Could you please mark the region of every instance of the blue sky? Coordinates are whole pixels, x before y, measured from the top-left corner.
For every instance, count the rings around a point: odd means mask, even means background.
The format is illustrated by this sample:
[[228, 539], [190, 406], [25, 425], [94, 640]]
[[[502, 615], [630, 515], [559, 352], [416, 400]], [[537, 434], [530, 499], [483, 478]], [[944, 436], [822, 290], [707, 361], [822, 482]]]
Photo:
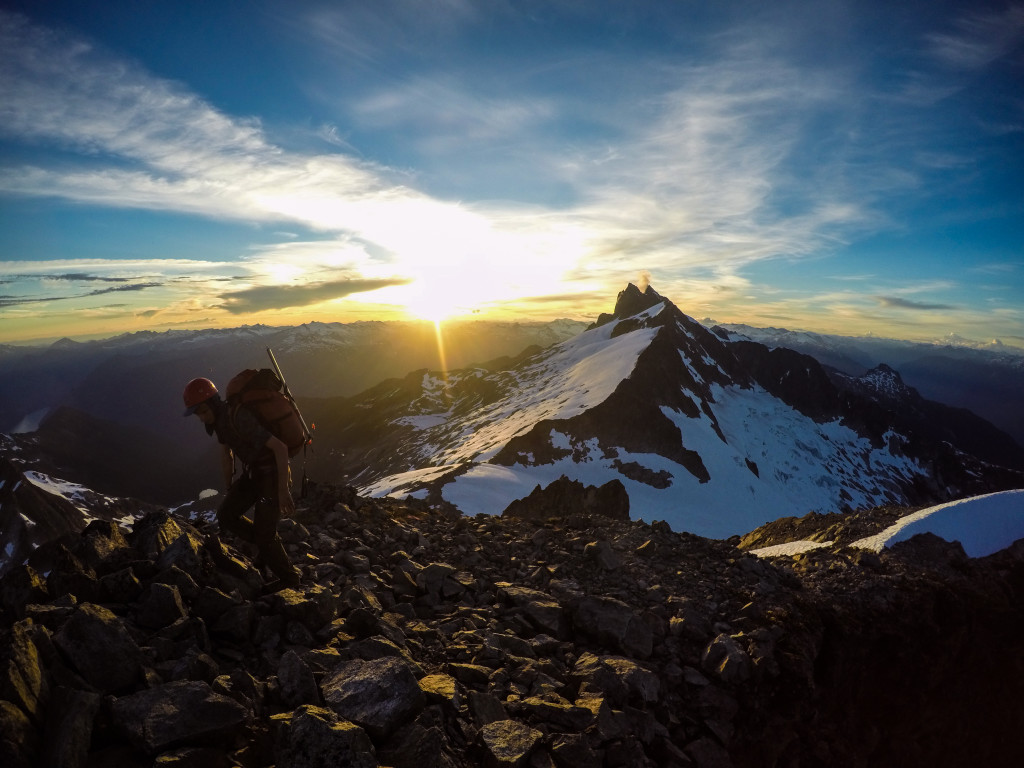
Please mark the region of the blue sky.
[[0, 11], [0, 342], [95, 336], [135, 330], [417, 317], [594, 318], [628, 281], [646, 280], [695, 318], [920, 340], [956, 337], [1024, 347], [1024, 2], [524, 2], [488, 0], [210, 3], [37, 0], [5, 3]]

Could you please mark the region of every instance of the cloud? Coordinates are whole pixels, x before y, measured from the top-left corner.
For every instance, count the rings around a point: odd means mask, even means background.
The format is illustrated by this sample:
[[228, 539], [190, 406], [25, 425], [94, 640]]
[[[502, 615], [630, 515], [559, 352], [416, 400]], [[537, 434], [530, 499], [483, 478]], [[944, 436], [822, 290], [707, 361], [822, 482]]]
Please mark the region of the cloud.
[[115, 292], [140, 291], [149, 288], [160, 287], [162, 283], [141, 283], [97, 289], [86, 293], [63, 296], [0, 296], [0, 307], [9, 307], [37, 303], [45, 303], [86, 298]]
[[223, 302], [219, 307], [233, 314], [241, 314], [309, 305], [344, 297], [352, 294], [373, 291], [392, 286], [408, 284], [408, 279], [394, 278], [392, 279], [350, 279], [301, 285], [281, 285], [259, 286], [221, 295]]
[[932, 34], [928, 39], [930, 54], [941, 63], [954, 70], [970, 72], [982, 69], [1010, 52], [1024, 41], [1024, 5], [1014, 3], [996, 11], [968, 13], [957, 21], [953, 32]]
[[886, 307], [891, 308], [925, 311], [931, 311], [938, 310], [942, 311], [957, 310], [956, 306], [947, 304], [918, 302], [898, 297], [877, 296], [875, 297], [879, 304]]

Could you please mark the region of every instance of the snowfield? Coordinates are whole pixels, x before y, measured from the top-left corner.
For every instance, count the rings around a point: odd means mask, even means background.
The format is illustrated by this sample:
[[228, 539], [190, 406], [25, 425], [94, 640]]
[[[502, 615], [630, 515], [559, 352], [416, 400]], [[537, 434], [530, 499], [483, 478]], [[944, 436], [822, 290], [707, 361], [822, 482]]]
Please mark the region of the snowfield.
[[1024, 538], [1024, 489], [984, 495], [947, 503], [928, 508], [903, 518], [879, 534], [859, 540], [853, 546], [877, 552], [921, 533], [929, 532], [949, 542], [959, 541], [969, 557], [983, 557], [1007, 548], [1016, 541]]

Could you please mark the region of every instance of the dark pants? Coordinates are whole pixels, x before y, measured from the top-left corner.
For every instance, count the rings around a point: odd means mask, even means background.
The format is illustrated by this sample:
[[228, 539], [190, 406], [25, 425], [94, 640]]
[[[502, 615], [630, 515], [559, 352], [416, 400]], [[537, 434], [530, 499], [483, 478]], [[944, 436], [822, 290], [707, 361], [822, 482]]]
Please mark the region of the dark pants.
[[[265, 469], [255, 467], [244, 470], [241, 476], [233, 482], [218, 510], [217, 516], [222, 530], [233, 532], [241, 538], [256, 545], [262, 558], [277, 577], [286, 581], [298, 581], [298, 573], [289, 560], [277, 531], [280, 514], [277, 473], [276, 468]], [[254, 507], [252, 522], [244, 516], [249, 509]]]

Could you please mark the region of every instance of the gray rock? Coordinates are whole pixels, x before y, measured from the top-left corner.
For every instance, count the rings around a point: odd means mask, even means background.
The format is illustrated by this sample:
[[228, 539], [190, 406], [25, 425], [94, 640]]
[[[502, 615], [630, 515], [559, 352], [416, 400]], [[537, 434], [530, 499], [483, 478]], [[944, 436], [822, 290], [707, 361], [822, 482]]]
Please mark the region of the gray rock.
[[281, 701], [292, 710], [304, 704], [319, 705], [319, 691], [312, 671], [294, 650], [289, 650], [282, 657], [277, 671]]
[[341, 720], [329, 709], [305, 705], [292, 712], [274, 716], [272, 720], [275, 726], [274, 756], [278, 768], [336, 768], [343, 766], [350, 768], [377, 768], [378, 763], [372, 742], [364, 730], [353, 723]]
[[100, 606], [87, 603], [79, 606], [53, 638], [55, 645], [75, 669], [91, 685], [101, 692], [118, 692], [131, 687], [140, 678], [142, 657], [140, 649], [120, 619], [108, 610]]
[[531, 754], [540, 742], [543, 736], [542, 732], [514, 720], [501, 720], [484, 725], [479, 731], [478, 740], [483, 764], [489, 768], [516, 768], [527, 765]]
[[457, 684], [455, 679], [449, 675], [441, 673], [427, 675], [419, 679], [418, 684], [429, 702], [444, 705], [455, 711], [459, 710], [462, 698], [459, 693]]
[[500, 700], [492, 694], [478, 691], [470, 691], [468, 695], [469, 709], [474, 722], [479, 728], [493, 722], [508, 719], [508, 714]]
[[29, 628], [32, 622], [22, 621], [13, 625], [0, 645], [0, 698], [15, 704], [37, 725], [42, 725], [48, 695], [48, 681], [36, 646], [32, 640]]
[[575, 605], [572, 614], [574, 626], [587, 635], [601, 642], [616, 648], [626, 654], [642, 658], [649, 657], [653, 649], [653, 634], [646, 622], [625, 603], [613, 598], [593, 596], [581, 598]]
[[174, 682], [119, 698], [113, 704], [111, 710], [113, 722], [136, 748], [152, 757], [177, 746], [225, 746], [230, 744], [246, 722], [248, 713], [245, 707], [227, 696], [215, 693], [207, 683], [195, 681]]
[[724, 683], [739, 683], [748, 679], [751, 675], [752, 663], [748, 654], [740, 645], [734, 637], [723, 633], [718, 635], [706, 648], [702, 657], [702, 665], [705, 670], [715, 673]]
[[416, 582], [419, 589], [423, 592], [436, 596], [440, 595], [447, 579], [452, 576], [457, 572], [456, 568], [450, 565], [443, 563], [430, 563], [419, 572], [416, 577]]
[[564, 608], [559, 601], [547, 593], [537, 590], [501, 582], [498, 586], [500, 596], [520, 608], [531, 623], [541, 631], [563, 639], [568, 636], [568, 625]]
[[197, 581], [201, 579], [202, 569], [202, 552], [204, 541], [193, 530], [185, 530], [166, 548], [162, 551], [157, 561], [157, 570], [164, 570], [172, 567], [176, 567]]
[[392, 768], [440, 768], [451, 764], [445, 758], [442, 748], [444, 737], [440, 727], [426, 727], [416, 722], [411, 722], [397, 730], [378, 750], [378, 757], [382, 765]]
[[125, 603], [137, 599], [143, 590], [143, 586], [137, 577], [133, 569], [129, 567], [107, 574], [99, 579], [101, 594], [105, 602]]
[[179, 522], [167, 512], [160, 512], [147, 515], [133, 526], [133, 530], [129, 539], [131, 544], [145, 556], [151, 558], [157, 557], [183, 534], [185, 530]]
[[177, 587], [159, 583], [153, 583], [150, 587], [147, 594], [137, 605], [136, 621], [141, 625], [153, 629], [163, 628], [188, 615]]
[[160, 754], [153, 762], [153, 768], [232, 768], [236, 763], [230, 759], [227, 752], [222, 749], [203, 747], [184, 747]]
[[517, 711], [530, 717], [550, 724], [558, 731], [582, 732], [593, 723], [595, 716], [591, 710], [570, 704], [564, 701], [553, 701], [546, 698], [536, 697], [531, 697], [517, 703], [516, 707]]
[[402, 724], [422, 710], [425, 705], [425, 697], [410, 666], [398, 657], [385, 657], [373, 660], [353, 660], [341, 663], [321, 686], [325, 702], [341, 717], [362, 726], [376, 739], [385, 738]]
[[603, 541], [589, 542], [584, 549], [584, 554], [602, 569], [608, 571], [612, 571], [617, 570], [622, 567], [622, 562], [621, 558], [608, 541]]
[[106, 566], [106, 570], [113, 570], [119, 560], [124, 561], [131, 557], [131, 551], [120, 527], [112, 522], [101, 520], [93, 520], [83, 531], [77, 547], [77, 551], [79, 555], [87, 565], [95, 569], [100, 569]]
[[597, 656], [591, 653], [583, 653], [573, 668], [572, 678], [579, 682], [581, 696], [595, 692], [605, 695], [613, 705], [625, 705], [629, 700], [641, 704], [649, 704], [659, 700], [661, 684], [658, 676], [630, 659], [616, 656]]
[[262, 598], [260, 603], [266, 604], [273, 613], [283, 616], [286, 621], [300, 622], [311, 632], [315, 633], [334, 619], [338, 611], [338, 599], [334, 591], [320, 585], [314, 585], [304, 589], [286, 589]]
[[101, 698], [98, 694], [59, 686], [53, 693], [48, 713], [41, 764], [55, 768], [86, 768], [95, 718], [100, 706]]
[[0, 606], [10, 615], [17, 619], [24, 618], [24, 607], [28, 604], [38, 603], [46, 600], [49, 594], [46, 581], [37, 570], [28, 565], [17, 565], [10, 569], [0, 580]]
[[39, 746], [37, 731], [23, 711], [11, 702], [0, 699], [0, 764], [8, 768], [35, 768]]

